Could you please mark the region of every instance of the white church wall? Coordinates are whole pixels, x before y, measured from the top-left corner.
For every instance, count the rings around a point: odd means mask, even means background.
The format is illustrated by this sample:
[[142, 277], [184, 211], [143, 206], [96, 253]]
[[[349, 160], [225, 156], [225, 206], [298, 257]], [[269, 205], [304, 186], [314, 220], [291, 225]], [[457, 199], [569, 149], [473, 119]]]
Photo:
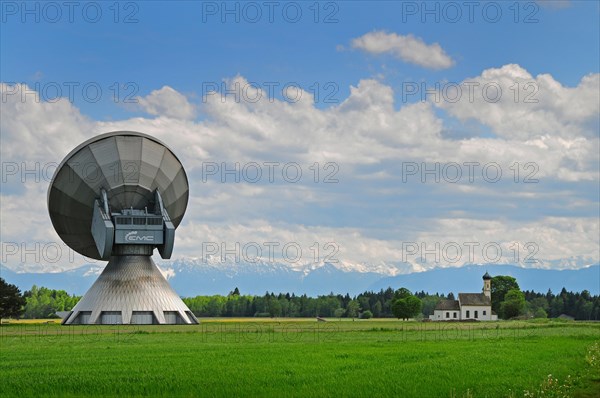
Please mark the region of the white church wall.
[[430, 315], [430, 319], [436, 321], [453, 321], [460, 320], [460, 311], [456, 310], [434, 310], [434, 314]]
[[461, 319], [467, 319], [488, 320], [492, 320], [491, 306], [471, 306], [461, 305]]

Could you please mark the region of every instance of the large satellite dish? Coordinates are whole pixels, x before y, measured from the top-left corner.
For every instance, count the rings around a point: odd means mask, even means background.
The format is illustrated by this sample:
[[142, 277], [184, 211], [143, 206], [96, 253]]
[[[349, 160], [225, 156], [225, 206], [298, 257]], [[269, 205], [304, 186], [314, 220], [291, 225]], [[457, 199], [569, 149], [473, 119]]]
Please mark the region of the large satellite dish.
[[62, 324], [197, 323], [196, 318], [173, 290], [150, 258], [155, 247], [163, 258], [170, 258], [173, 248], [175, 230], [182, 220], [188, 202], [189, 188], [186, 173], [180, 161], [166, 145], [153, 137], [142, 133], [129, 131], [117, 131], [94, 137], [78, 146], [66, 156], [55, 172], [48, 191], [48, 207], [53, 226], [63, 241], [74, 250], [89, 258], [110, 261], [96, 282], [64, 320]]
[[164, 206], [175, 229], [180, 224], [186, 209], [189, 193], [188, 181], [184, 168], [173, 152], [157, 139], [143, 133], [128, 131], [117, 131], [97, 136], [81, 144], [68, 154], [58, 167], [52, 179], [48, 193], [48, 208], [54, 228], [63, 241], [74, 250], [87, 257], [99, 260], [105, 258], [97, 249], [91, 230], [95, 199], [102, 199], [102, 189], [108, 194], [109, 208], [120, 212], [126, 209], [143, 209], [149, 205], [154, 206], [155, 190], [160, 193]]

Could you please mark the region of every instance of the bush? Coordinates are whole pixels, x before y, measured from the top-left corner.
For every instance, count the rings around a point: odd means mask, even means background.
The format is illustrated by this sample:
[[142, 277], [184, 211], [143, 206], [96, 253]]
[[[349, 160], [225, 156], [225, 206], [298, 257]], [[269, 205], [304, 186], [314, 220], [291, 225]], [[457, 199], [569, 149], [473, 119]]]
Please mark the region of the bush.
[[535, 311], [534, 316], [536, 318], [547, 318], [547, 314], [545, 310], [543, 308], [539, 308]]
[[373, 315], [371, 311], [367, 310], [363, 312], [362, 312], [360, 316], [361, 319], [369, 319], [373, 317]]

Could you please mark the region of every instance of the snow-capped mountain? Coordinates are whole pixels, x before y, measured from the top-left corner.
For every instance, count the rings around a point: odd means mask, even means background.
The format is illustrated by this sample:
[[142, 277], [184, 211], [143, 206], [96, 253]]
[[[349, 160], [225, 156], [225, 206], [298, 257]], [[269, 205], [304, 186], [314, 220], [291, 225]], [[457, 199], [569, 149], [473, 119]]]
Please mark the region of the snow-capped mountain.
[[[406, 263], [362, 264], [344, 262], [330, 263], [293, 264], [267, 261], [247, 262], [222, 261], [218, 258], [210, 258], [205, 261], [197, 259], [180, 259], [172, 261], [157, 261], [158, 266], [176, 291], [182, 296], [225, 294], [238, 287], [243, 294], [263, 294], [267, 292], [287, 292], [314, 296], [331, 292], [354, 295], [369, 290], [406, 287], [414, 291], [437, 293], [480, 291], [481, 277], [487, 270], [491, 275], [510, 275], [515, 277], [523, 290], [533, 290], [544, 293], [549, 289], [557, 293], [563, 287], [573, 291], [589, 290], [593, 294], [600, 294], [600, 264], [583, 268], [562, 270], [537, 268], [527, 268], [511, 265], [471, 265], [459, 267], [436, 268], [415, 273], [413, 265]], [[104, 263], [87, 264], [69, 271], [47, 273], [15, 271], [0, 265], [1, 277], [27, 291], [33, 284], [80, 295], [85, 293], [103, 269]]]

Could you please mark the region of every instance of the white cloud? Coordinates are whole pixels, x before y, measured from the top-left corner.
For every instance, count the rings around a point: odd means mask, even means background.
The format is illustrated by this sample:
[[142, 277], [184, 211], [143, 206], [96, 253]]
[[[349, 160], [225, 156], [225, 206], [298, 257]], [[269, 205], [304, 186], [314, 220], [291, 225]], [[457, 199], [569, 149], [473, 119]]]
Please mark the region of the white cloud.
[[[391, 274], [399, 272], [393, 264], [405, 261], [413, 267], [403, 271], [417, 272], [441, 266], [460, 266], [472, 263], [520, 264], [527, 267], [542, 268], [568, 268], [592, 264], [598, 261], [598, 251], [597, 232], [600, 225], [596, 219], [588, 218], [548, 217], [532, 222], [497, 220], [482, 220], [458, 217], [450, 219], [440, 219], [433, 222], [427, 230], [403, 240], [392, 237], [381, 239], [371, 237], [355, 228], [310, 227], [278, 223], [274, 224], [264, 220], [256, 219], [244, 224], [185, 224], [178, 233], [183, 237], [176, 243], [182, 252], [195, 253], [195, 258], [206, 260], [207, 253], [202, 252], [202, 244], [215, 244], [219, 247], [217, 257], [221, 256], [222, 245], [231, 250], [238, 243], [242, 249], [248, 243], [257, 243], [262, 249], [263, 260], [269, 261], [269, 251], [264, 242], [276, 242], [280, 245], [273, 249], [275, 260], [288, 263], [291, 267], [300, 268], [314, 261], [316, 241], [321, 250], [318, 254], [320, 261], [333, 250], [324, 250], [325, 244], [333, 242], [338, 249], [333, 257], [352, 269], [373, 270], [383, 263], [389, 264]], [[302, 249], [302, 259], [293, 262], [282, 257], [282, 247], [292, 241]], [[462, 248], [459, 257], [451, 248], [448, 244], [456, 244]], [[419, 248], [414, 254], [414, 245]], [[438, 254], [439, 259], [435, 258], [434, 251]], [[431, 254], [424, 256], [429, 249]]]
[[42, 101], [33, 94], [34, 90], [24, 84], [8, 85], [0, 82], [0, 93], [2, 100], [0, 127], [2, 134], [2, 140], [1, 153], [3, 162], [12, 161], [27, 161], [33, 169], [35, 162], [57, 162], [57, 157], [65, 156], [74, 144], [94, 135], [93, 129], [94, 122], [81, 114], [66, 98], [61, 98], [52, 103]]
[[[536, 139], [543, 136], [560, 137], [567, 139], [574, 139], [578, 137], [597, 137], [598, 119], [600, 104], [600, 74], [591, 74], [583, 77], [577, 87], [565, 87], [548, 74], [541, 74], [535, 77], [517, 64], [509, 64], [501, 67], [484, 70], [480, 76], [465, 79], [460, 85], [460, 92], [448, 85], [441, 95], [442, 99], [437, 105], [462, 121], [474, 119], [492, 128], [494, 132], [502, 138], [520, 140]], [[458, 91], [462, 95], [453, 99]]]
[[[435, 104], [428, 102], [404, 105], [397, 109], [392, 88], [374, 79], [361, 80], [339, 105], [319, 110], [311, 94], [304, 91], [298, 103], [264, 99], [257, 102], [221, 101], [220, 96], [209, 96], [203, 110], [206, 120], [196, 121], [163, 113], [153, 119], [140, 117], [110, 122], [89, 120], [65, 99], [53, 103], [22, 101], [20, 95], [8, 95], [1, 109], [2, 162], [59, 162], [77, 144], [99, 133], [116, 130], [138, 130], [155, 136], [172, 147], [184, 164], [191, 181], [191, 195], [187, 213], [177, 235], [176, 256], [197, 256], [198, 242], [213, 240], [244, 241], [259, 239], [302, 242], [303, 247], [332, 240], [340, 244], [340, 260], [354, 264], [380, 264], [400, 259], [403, 241], [460, 240], [497, 241], [506, 247], [513, 241], [538, 241], [542, 258], [577, 267], [581, 262], [598, 261], [598, 241], [591, 238], [598, 226], [595, 212], [588, 219], [580, 215], [594, 205], [594, 197], [585, 194], [598, 186], [598, 138], [589, 133], [588, 126], [597, 116], [597, 75], [585, 76], [577, 87], [568, 89], [547, 74], [534, 78], [517, 64], [485, 71], [476, 78], [479, 82], [499, 81], [504, 87], [516, 78], [539, 83], [539, 103], [526, 115], [537, 123], [520, 121], [520, 107], [501, 102], [491, 109], [484, 103]], [[502, 209], [518, 209], [522, 204], [561, 207], [566, 202], [537, 188], [526, 189], [521, 185], [456, 185], [449, 188], [413, 186], [399, 183], [400, 163], [407, 160], [419, 162], [499, 162], [506, 172], [513, 161], [538, 163], [538, 177], [559, 187], [565, 181], [578, 181], [580, 185], [560, 188], [581, 200], [574, 217], [551, 218], [535, 211], [528, 222]], [[18, 174], [2, 185], [2, 242], [60, 242], [51, 227], [46, 208], [47, 180], [22, 182]], [[201, 182], [202, 164], [207, 161], [234, 163], [277, 161], [300, 163], [309, 182], [268, 184], [223, 184], [215, 180]], [[444, 122], [435, 112], [436, 104], [460, 120], [475, 119], [490, 127], [497, 137], [478, 136], [466, 139], [444, 138]], [[328, 185], [311, 183], [310, 165], [333, 161], [339, 165], [339, 184]], [[425, 219], [390, 226], [405, 212], [404, 206], [432, 207]], [[492, 201], [489, 216], [503, 221], [484, 222], [474, 219], [472, 205], [476, 200]], [[64, 264], [68, 269], [84, 261], [76, 256], [77, 261]], [[247, 83], [240, 75], [228, 83]], [[428, 265], [413, 263], [413, 270], [421, 270]], [[186, 98], [170, 88], [161, 92], [174, 91], [173, 98]], [[382, 210], [390, 215], [390, 220], [381, 220]], [[580, 262], [568, 262], [577, 255], [584, 256]]]
[[[241, 101], [222, 101], [218, 96], [208, 97], [204, 110], [206, 121], [198, 122], [162, 116], [105, 122], [89, 120], [67, 101], [62, 99], [55, 103], [21, 101], [19, 96], [9, 96], [2, 108], [3, 160], [57, 162], [79, 142], [101, 132], [125, 129], [140, 130], [156, 136], [174, 148], [190, 171], [198, 170], [204, 161], [279, 161], [284, 162], [295, 161], [307, 165], [317, 162], [336, 161], [343, 165], [342, 172], [352, 173], [356, 166], [374, 164], [396, 159], [423, 161], [493, 161], [510, 165], [515, 161], [534, 161], [540, 165], [540, 175], [557, 175], [559, 179], [572, 181], [594, 179], [597, 171], [597, 132], [589, 127], [598, 117], [598, 75], [585, 76], [576, 88], [565, 87], [546, 74], [534, 79], [523, 69], [514, 64], [500, 68], [487, 70], [478, 77], [469, 80], [481, 83], [500, 82], [507, 92], [499, 103], [490, 104], [477, 97], [472, 104], [466, 96], [457, 103], [423, 103], [409, 104], [396, 109], [391, 88], [376, 80], [363, 80], [350, 89], [350, 96], [337, 106], [318, 110], [310, 93], [304, 92], [298, 103], [266, 99], [253, 103]], [[434, 112], [434, 104], [461, 120], [475, 119], [488, 126], [497, 134], [496, 138], [475, 137], [466, 139], [450, 140], [443, 137], [444, 123]], [[508, 86], [518, 79], [533, 80], [540, 85], [537, 104], [513, 104]], [[244, 84], [246, 80], [239, 76], [235, 81]]]
[[[299, 269], [311, 263], [327, 261], [365, 270], [377, 268], [385, 260], [401, 258], [401, 246], [398, 242], [369, 238], [356, 229], [350, 228], [310, 227], [280, 223], [271, 223], [266, 220], [254, 219], [244, 224], [237, 223], [226, 225], [221, 224], [191, 223], [181, 228], [179, 235], [184, 237], [177, 242], [180, 248], [188, 248], [187, 253], [194, 253], [196, 258], [206, 261], [207, 253], [202, 253], [201, 246], [205, 242], [206, 248], [210, 248], [209, 244], [216, 243], [219, 250], [217, 257], [221, 256], [221, 245], [233, 250], [237, 242], [241, 248], [248, 244], [256, 244], [261, 248], [262, 260], [269, 262], [271, 254], [275, 261], [286, 263], [293, 268]], [[290, 251], [290, 257], [285, 258], [283, 248], [285, 244], [296, 245], [301, 251]], [[253, 250], [247, 256], [252, 257], [259, 251]], [[276, 244], [269, 247], [270, 241]], [[240, 255], [240, 261], [245, 259]], [[227, 258], [233, 259], [233, 255]]]
[[[597, 218], [565, 217], [546, 217], [532, 222], [525, 222], [501, 220], [481, 220], [465, 218], [438, 219], [430, 230], [420, 233], [415, 242], [425, 242], [427, 248], [433, 248], [437, 241], [441, 247], [452, 242], [458, 242], [463, 251], [461, 259], [456, 265], [463, 265], [463, 260], [470, 260], [474, 263], [485, 263], [499, 255], [499, 259], [495, 263], [521, 264], [529, 267], [540, 268], [557, 268], [570, 268], [575, 261], [588, 265], [597, 263], [600, 247], [597, 237], [600, 224]], [[448, 258], [452, 259], [456, 252], [448, 252]], [[428, 262], [434, 262], [433, 254], [427, 258]], [[470, 250], [466, 242], [475, 242]], [[442, 259], [444, 250], [440, 250]], [[500, 251], [495, 250], [500, 246]]]
[[372, 54], [379, 54], [388, 53], [406, 62], [432, 69], [445, 69], [454, 65], [454, 61], [445, 52], [438, 43], [427, 44], [420, 38], [410, 34], [406, 35], [399, 35], [395, 33], [387, 33], [383, 31], [374, 31], [352, 40], [352, 47], [359, 49]]
[[161, 89], [152, 91], [149, 95], [137, 98], [139, 105], [143, 110], [152, 115], [163, 116], [178, 119], [193, 119], [196, 115], [196, 110], [193, 104], [190, 103], [185, 96], [168, 86], [163, 86]]

